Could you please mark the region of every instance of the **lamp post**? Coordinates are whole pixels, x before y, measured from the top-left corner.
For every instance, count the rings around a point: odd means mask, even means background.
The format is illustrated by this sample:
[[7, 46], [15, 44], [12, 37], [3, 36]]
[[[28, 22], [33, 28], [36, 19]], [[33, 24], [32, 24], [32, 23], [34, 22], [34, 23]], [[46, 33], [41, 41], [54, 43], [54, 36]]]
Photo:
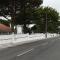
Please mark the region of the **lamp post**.
[[46, 22], [45, 26], [46, 24], [45, 29], [45, 36], [47, 39], [47, 12], [46, 14]]

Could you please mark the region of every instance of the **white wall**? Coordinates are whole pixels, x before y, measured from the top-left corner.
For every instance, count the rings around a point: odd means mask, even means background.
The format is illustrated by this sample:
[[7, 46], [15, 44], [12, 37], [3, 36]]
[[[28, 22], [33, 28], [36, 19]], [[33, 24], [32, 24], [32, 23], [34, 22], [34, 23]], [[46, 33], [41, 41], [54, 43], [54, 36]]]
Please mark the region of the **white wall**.
[[[45, 34], [41, 33], [38, 33], [30, 35], [28, 34], [18, 34], [6, 35], [0, 35], [0, 44], [13, 43], [20, 43], [31, 42], [43, 39], [45, 39]], [[53, 33], [55, 34], [51, 34], [49, 33], [47, 37], [48, 38], [56, 37], [60, 35]], [[4, 37], [4, 38], [3, 39], [3, 37]]]
[[17, 34], [22, 34], [22, 25], [17, 25]]

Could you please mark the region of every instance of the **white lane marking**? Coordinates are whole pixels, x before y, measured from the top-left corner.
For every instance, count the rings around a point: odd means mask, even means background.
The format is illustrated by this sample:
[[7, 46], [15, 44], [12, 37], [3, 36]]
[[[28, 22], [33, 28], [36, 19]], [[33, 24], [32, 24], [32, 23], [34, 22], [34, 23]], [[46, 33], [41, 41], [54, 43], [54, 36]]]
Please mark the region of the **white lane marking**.
[[33, 47], [32, 49], [25, 51], [22, 53], [17, 55], [17, 56], [21, 56], [35, 49]]
[[17, 55], [17, 56], [21, 56], [35, 49], [36, 47], [43, 46], [48, 44], [48, 42], [41, 44], [33, 47], [33, 48], [23, 52], [23, 53]]

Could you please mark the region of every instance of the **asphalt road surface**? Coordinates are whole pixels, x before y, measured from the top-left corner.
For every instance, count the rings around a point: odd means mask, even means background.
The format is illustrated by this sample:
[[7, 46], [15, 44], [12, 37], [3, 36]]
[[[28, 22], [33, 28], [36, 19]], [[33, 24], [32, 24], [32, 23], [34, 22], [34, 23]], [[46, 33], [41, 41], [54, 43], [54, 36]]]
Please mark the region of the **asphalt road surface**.
[[60, 37], [55, 37], [57, 38], [51, 38], [38, 41], [30, 43], [28, 43], [21, 45], [12, 47], [6, 48], [2, 50], [0, 50], [0, 60], [60, 60]]

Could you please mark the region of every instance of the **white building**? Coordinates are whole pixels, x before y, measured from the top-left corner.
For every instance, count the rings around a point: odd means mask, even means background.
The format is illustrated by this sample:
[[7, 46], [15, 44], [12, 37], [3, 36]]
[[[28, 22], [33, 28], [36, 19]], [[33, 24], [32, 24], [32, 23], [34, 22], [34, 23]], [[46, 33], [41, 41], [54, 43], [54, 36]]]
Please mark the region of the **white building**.
[[22, 34], [23, 33], [22, 30], [22, 25], [17, 25], [17, 34]]

